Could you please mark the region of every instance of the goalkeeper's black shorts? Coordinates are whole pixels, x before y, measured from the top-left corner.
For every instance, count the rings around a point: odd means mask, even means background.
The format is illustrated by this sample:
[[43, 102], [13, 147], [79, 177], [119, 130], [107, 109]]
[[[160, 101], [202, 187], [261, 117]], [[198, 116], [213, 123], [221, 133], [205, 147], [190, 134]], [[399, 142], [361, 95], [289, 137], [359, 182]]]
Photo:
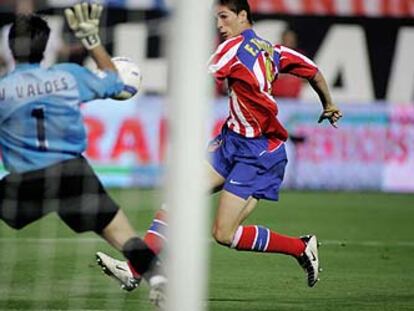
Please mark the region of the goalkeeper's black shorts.
[[46, 215], [51, 212], [56, 212], [63, 221], [72, 229], [77, 232], [93, 231], [100, 234], [115, 216], [119, 208], [106, 191], [86, 159], [81, 157], [61, 162], [43, 169], [18, 174], [14, 173], [5, 176], [0, 182], [0, 218], [10, 226], [16, 229], [20, 229]]

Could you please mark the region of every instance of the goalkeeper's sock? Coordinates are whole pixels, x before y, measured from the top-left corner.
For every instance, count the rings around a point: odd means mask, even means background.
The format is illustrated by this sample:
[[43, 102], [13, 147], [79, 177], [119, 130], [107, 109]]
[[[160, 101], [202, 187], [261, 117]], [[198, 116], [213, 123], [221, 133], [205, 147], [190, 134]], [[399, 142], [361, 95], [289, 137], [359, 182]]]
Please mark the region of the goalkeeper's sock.
[[[167, 212], [163, 209], [161, 209], [156, 212], [153, 221], [146, 234], [144, 237], [144, 241], [148, 246], [154, 253], [156, 256], [160, 253], [164, 245], [167, 241], [166, 235], [167, 225], [166, 220]], [[138, 273], [132, 264], [128, 260], [128, 265], [134, 277], [139, 278], [141, 273]]]
[[124, 256], [128, 259], [128, 265], [133, 268], [133, 271], [142, 276], [147, 280], [151, 279], [152, 277], [157, 275], [162, 274], [161, 269], [159, 266], [159, 261], [156, 255], [148, 246], [143, 240], [137, 237], [135, 237], [130, 239], [124, 244], [123, 248], [123, 252]]
[[297, 257], [301, 255], [305, 249], [306, 245], [300, 238], [289, 237], [272, 231], [266, 227], [251, 225], [253, 226], [239, 226], [233, 238], [231, 248], [244, 251], [264, 252], [273, 253], [280, 253], [290, 255]]

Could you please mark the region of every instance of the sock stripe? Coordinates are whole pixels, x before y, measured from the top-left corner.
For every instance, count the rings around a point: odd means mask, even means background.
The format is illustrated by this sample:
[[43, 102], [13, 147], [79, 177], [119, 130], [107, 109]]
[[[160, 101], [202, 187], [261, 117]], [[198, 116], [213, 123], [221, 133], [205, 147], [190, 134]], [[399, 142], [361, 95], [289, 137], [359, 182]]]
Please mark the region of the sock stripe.
[[251, 249], [251, 250], [255, 250], [255, 248], [257, 241], [259, 232], [257, 231], [259, 231], [257, 226], [253, 226], [254, 230], [255, 230], [255, 234]]
[[153, 232], [157, 232], [163, 235], [167, 228], [167, 224], [157, 219], [154, 219], [152, 224], [150, 228], [147, 230]]
[[160, 219], [154, 219], [153, 222], [156, 222], [163, 226], [167, 227], [168, 225], [166, 222]]
[[270, 229], [266, 228], [267, 234], [267, 241], [265, 245], [265, 247], [263, 251], [266, 252], [268, 248], [270, 241], [270, 237], [271, 233]]
[[253, 250], [261, 252], [264, 252], [266, 249], [268, 245], [270, 239], [269, 238], [269, 233], [270, 233], [268, 229], [263, 227], [258, 226], [254, 226], [256, 227], [256, 236], [255, 241], [253, 245], [254, 245], [252, 249]]
[[297, 257], [304, 251], [305, 246], [303, 241], [299, 238], [283, 235], [273, 231], [263, 226], [250, 225], [246, 226], [239, 226], [233, 238], [231, 246], [237, 250], [246, 251], [280, 253], [290, 255]]
[[242, 236], [243, 231], [243, 227], [241, 226], [239, 226], [235, 233], [232, 241], [231, 248], [236, 248], [239, 243], [240, 240]]
[[153, 234], [159, 237], [165, 241], [166, 243], [167, 239], [164, 235], [163, 235], [160, 233], [156, 231], [150, 230], [151, 229], [147, 230], [147, 235], [149, 234]]

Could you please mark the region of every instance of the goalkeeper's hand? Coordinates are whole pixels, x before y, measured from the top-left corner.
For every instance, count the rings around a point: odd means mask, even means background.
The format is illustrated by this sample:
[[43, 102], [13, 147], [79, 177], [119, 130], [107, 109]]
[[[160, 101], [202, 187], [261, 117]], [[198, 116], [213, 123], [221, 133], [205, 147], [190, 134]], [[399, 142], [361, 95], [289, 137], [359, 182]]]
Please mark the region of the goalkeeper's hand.
[[320, 123], [324, 120], [327, 119], [333, 127], [337, 128], [337, 121], [342, 117], [342, 113], [339, 109], [339, 108], [332, 104], [324, 108], [324, 110], [320, 116], [318, 122], [319, 123]]
[[64, 11], [67, 22], [70, 28], [74, 33], [77, 38], [81, 40], [82, 43], [86, 49], [90, 50], [100, 45], [101, 41], [99, 35], [99, 27], [100, 17], [103, 9], [102, 5], [95, 3], [90, 5], [84, 1], [83, 3], [74, 5], [72, 9], [68, 8]]

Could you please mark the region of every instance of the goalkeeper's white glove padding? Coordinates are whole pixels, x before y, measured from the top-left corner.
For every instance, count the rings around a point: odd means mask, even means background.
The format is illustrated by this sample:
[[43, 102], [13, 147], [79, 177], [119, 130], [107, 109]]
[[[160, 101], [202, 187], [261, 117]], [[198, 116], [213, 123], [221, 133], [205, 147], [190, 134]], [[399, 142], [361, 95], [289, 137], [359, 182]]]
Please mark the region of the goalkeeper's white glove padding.
[[99, 35], [99, 27], [100, 17], [103, 10], [103, 6], [99, 4], [95, 3], [91, 4], [89, 9], [89, 4], [85, 2], [74, 5], [72, 9], [68, 8], [64, 11], [66, 19], [70, 28], [74, 33], [77, 38], [81, 40], [86, 49], [90, 50], [100, 45], [101, 41]]

